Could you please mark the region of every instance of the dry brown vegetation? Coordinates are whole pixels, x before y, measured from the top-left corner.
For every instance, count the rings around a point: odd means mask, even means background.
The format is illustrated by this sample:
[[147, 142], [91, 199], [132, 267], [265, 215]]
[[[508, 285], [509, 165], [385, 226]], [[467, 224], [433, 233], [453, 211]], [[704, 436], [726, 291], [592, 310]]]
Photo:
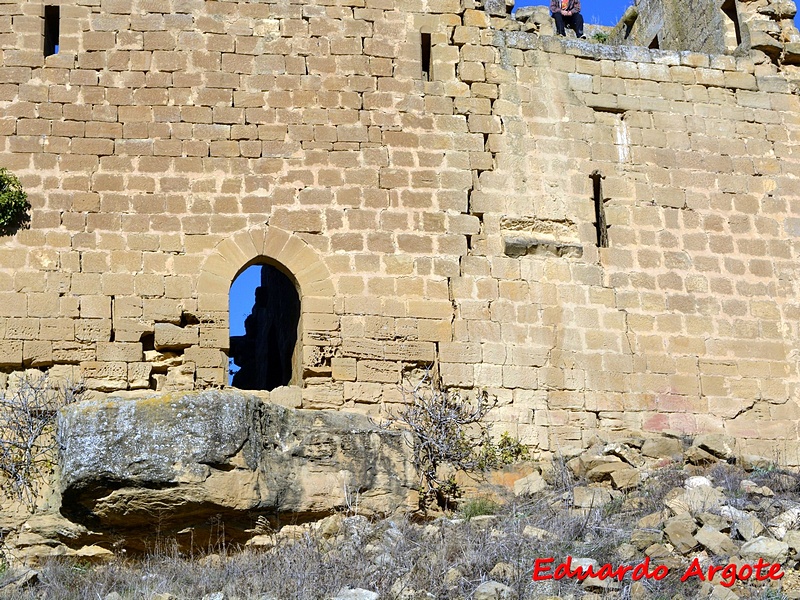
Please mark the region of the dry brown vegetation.
[[[142, 560], [122, 560], [97, 567], [71, 560], [50, 560], [40, 567], [37, 581], [21, 590], [5, 584], [14, 575], [9, 569], [0, 578], [0, 588], [8, 599], [101, 600], [116, 592], [122, 599], [151, 598], [160, 593], [174, 594], [178, 598], [197, 598], [222, 592], [225, 599], [286, 599], [311, 600], [333, 598], [344, 586], [375, 591], [383, 598], [469, 599], [481, 583], [492, 579], [508, 586], [518, 599], [559, 598], [599, 598], [673, 600], [709, 597], [697, 582], [678, 582], [684, 568], [674, 568], [663, 582], [647, 581], [637, 585], [626, 579], [616, 591], [582, 587], [577, 581], [533, 582], [530, 575], [536, 558], [553, 556], [558, 561], [568, 556], [596, 559], [599, 563], [639, 564], [645, 556], [632, 550], [630, 536], [642, 516], [663, 510], [665, 497], [700, 469], [675, 463], [657, 470], [637, 488], [598, 509], [578, 510], [571, 507], [572, 486], [582, 484], [565, 467], [554, 471], [550, 488], [529, 498], [506, 497], [504, 501], [477, 497], [462, 503], [459, 512], [419, 523], [403, 517], [372, 522], [360, 515], [334, 515], [312, 527], [292, 527], [273, 536], [272, 546], [265, 549], [227, 547], [220, 535], [219, 543], [190, 555], [180, 554], [166, 541]], [[754, 511], [764, 523], [796, 501], [797, 476], [776, 470], [745, 472], [738, 467], [720, 464], [703, 471], [726, 495], [730, 505]], [[734, 589], [740, 598], [776, 600], [787, 597], [775, 588], [736, 585]], [[745, 478], [776, 490], [775, 496], [760, 501], [742, 492], [740, 483]], [[791, 570], [796, 561], [790, 559], [784, 567]], [[714, 561], [719, 565], [728, 561], [718, 556]]]

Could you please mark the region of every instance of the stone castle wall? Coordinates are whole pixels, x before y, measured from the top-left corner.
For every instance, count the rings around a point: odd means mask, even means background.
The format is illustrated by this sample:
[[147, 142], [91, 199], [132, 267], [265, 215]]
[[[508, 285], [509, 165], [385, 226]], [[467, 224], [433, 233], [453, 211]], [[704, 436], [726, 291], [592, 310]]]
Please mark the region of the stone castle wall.
[[793, 21], [797, 11], [795, 3], [775, 0], [637, 0], [627, 10], [619, 24], [609, 32], [607, 42], [612, 44], [642, 46], [667, 50], [687, 50], [715, 54], [735, 54], [744, 57], [751, 50], [757, 50], [757, 56], [766, 56], [782, 64], [800, 64], [800, 35]]
[[[615, 47], [528, 33], [512, 18], [457, 0], [357, 0], [332, 3], [176, 0], [79, 0], [61, 3], [60, 53], [43, 58], [41, 1], [0, 1], [0, 164], [20, 175], [33, 206], [30, 228], [2, 240], [0, 255], [0, 362], [9, 386], [25, 368], [47, 369], [55, 377], [82, 377], [96, 394], [224, 386], [227, 380], [228, 292], [232, 279], [248, 265], [267, 261], [293, 276], [303, 299], [296, 386], [274, 390], [270, 398], [287, 405], [376, 412], [382, 404], [404, 401], [397, 384], [434, 363], [446, 385], [496, 395], [498, 427], [547, 452], [633, 431], [724, 432], [740, 439], [740, 450], [800, 465], [798, 388], [800, 205], [800, 106], [790, 66], [779, 70], [767, 55], [733, 56]], [[595, 182], [600, 183], [609, 247], [598, 247]], [[422, 65], [427, 38], [431, 42], [430, 65]]]

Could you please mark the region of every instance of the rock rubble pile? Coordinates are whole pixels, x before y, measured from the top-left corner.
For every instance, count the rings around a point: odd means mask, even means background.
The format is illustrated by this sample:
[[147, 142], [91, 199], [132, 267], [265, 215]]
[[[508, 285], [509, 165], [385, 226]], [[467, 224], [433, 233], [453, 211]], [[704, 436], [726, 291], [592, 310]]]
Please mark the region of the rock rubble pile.
[[[641, 600], [711, 598], [719, 600], [800, 598], [800, 475], [779, 469], [765, 457], [737, 455], [733, 439], [708, 434], [691, 440], [666, 437], [598, 443], [584, 451], [568, 452], [551, 462], [519, 463], [465, 491], [458, 512], [433, 516], [407, 515], [379, 520], [350, 512], [336, 513], [318, 521], [255, 529], [241, 552], [231, 554], [232, 547], [203, 558], [174, 557], [183, 571], [204, 570], [196, 576], [206, 586], [188, 593], [175, 589], [151, 590], [164, 598], [203, 597], [228, 600], [293, 598], [410, 600], [436, 598], [568, 600], [609, 598]], [[42, 533], [29, 531], [16, 537], [16, 547], [7, 547], [6, 554], [24, 556], [36, 570], [10, 572], [0, 582], [0, 590], [15, 598], [31, 598], [52, 583], [52, 566], [37, 561], [26, 549]], [[607, 564], [609, 569], [624, 568], [624, 577], [569, 577], [534, 580], [538, 566], [549, 559], [545, 573], [567, 560], [572, 570], [592, 568], [595, 576]], [[120, 562], [107, 548], [85, 548], [63, 552], [102, 564], [94, 569], [98, 576]], [[243, 562], [257, 575], [235, 585], [226, 582], [232, 568], [241, 571]], [[662, 579], [631, 577], [637, 564], [669, 573]], [[764, 565], [762, 581], [738, 576], [760, 561]], [[108, 600], [133, 597], [123, 585], [102, 596]], [[208, 578], [219, 572], [219, 585], [210, 591]], [[142, 581], [141, 566], [125, 565]], [[769, 569], [783, 577], [766, 577]], [[708, 581], [709, 567], [717, 573]]]

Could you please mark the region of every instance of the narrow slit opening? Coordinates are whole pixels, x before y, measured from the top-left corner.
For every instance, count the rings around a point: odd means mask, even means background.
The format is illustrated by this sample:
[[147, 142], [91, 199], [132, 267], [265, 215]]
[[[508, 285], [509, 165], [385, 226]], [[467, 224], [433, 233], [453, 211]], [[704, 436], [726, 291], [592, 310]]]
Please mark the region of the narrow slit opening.
[[44, 6], [44, 56], [46, 57], [54, 54], [58, 54], [60, 43], [60, 6]]
[[429, 81], [432, 79], [431, 66], [431, 51], [432, 49], [431, 34], [422, 32], [421, 35], [421, 68], [423, 80]]
[[622, 18], [622, 21], [625, 27], [624, 39], [628, 40], [638, 19], [638, 10], [633, 7], [629, 7], [626, 11]]
[[605, 248], [609, 247], [608, 231], [602, 189], [602, 180], [604, 177], [599, 171], [595, 170], [590, 176], [593, 181], [593, 196], [595, 212], [595, 224], [597, 239], [597, 246], [601, 248]]

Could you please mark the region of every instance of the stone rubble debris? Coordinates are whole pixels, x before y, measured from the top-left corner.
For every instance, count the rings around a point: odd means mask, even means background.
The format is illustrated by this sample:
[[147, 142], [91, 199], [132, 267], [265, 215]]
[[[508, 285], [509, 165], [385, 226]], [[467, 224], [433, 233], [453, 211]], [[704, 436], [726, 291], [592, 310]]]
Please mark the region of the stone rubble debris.
[[[604, 556], [572, 556], [571, 567], [599, 569], [604, 563], [638, 565], [645, 559], [679, 573], [696, 558], [702, 566], [753, 563], [759, 560], [778, 565], [787, 573], [781, 589], [786, 598], [800, 599], [800, 539], [800, 505], [792, 499], [800, 478], [792, 473], [758, 467], [763, 461], [750, 458], [744, 462], [750, 472], [730, 463], [739, 462], [719, 440], [706, 440], [687, 445], [657, 442], [596, 444], [564, 462], [520, 463], [515, 480], [505, 480], [504, 487], [491, 487], [501, 497], [548, 506], [552, 518], [524, 521], [518, 527], [520, 539], [525, 546], [549, 548], [565, 535], [558, 528], [559, 519], [638, 510], [641, 516], [632, 520], [622, 542]], [[273, 529], [266, 521], [251, 531], [246, 547], [255, 552], [273, 552], [316, 536], [331, 552], [345, 544], [358, 544], [375, 569], [394, 569], [402, 562], [395, 549], [402, 547], [409, 530], [397, 525], [396, 517], [384, 520], [334, 512], [323, 518]], [[5, 550], [29, 566], [4, 584], [9, 590], [36, 584], [38, 564], [46, 557], [60, 555], [100, 564], [115, 560], [106, 540], [95, 532], [59, 517], [38, 515], [5, 539]], [[494, 543], [506, 543], [508, 532], [502, 516], [490, 514], [461, 518], [443, 516], [407, 526], [417, 529], [420, 539], [438, 543], [466, 528]], [[474, 584], [471, 597], [477, 599], [518, 599], [517, 582], [530, 580], [532, 566], [499, 559], [486, 566], [484, 579]], [[590, 577], [576, 583], [570, 596], [540, 596], [554, 599], [631, 598], [650, 600], [647, 588], [625, 579]], [[388, 600], [416, 600], [436, 597], [427, 590], [415, 587], [409, 573], [393, 582]], [[744, 582], [730, 589], [716, 581], [698, 586], [704, 598], [741, 598]], [[330, 600], [367, 600], [387, 597], [377, 591], [353, 586], [339, 590]], [[451, 589], [462, 589], [468, 580], [463, 567], [451, 566], [442, 570], [444, 584]], [[637, 480], [622, 491], [612, 475], [617, 472], [635, 472]], [[698, 467], [692, 459], [701, 446], [714, 458], [715, 463]], [[220, 566], [226, 559], [216, 554], [203, 559], [211, 566]], [[568, 480], [572, 482], [570, 490], [552, 484]], [[661, 490], [656, 500], [651, 499], [655, 487]], [[592, 541], [594, 534], [587, 532], [583, 541]], [[227, 595], [207, 594], [209, 600]], [[489, 489], [484, 484], [472, 491]], [[651, 507], [651, 512], [642, 514], [644, 507]]]

